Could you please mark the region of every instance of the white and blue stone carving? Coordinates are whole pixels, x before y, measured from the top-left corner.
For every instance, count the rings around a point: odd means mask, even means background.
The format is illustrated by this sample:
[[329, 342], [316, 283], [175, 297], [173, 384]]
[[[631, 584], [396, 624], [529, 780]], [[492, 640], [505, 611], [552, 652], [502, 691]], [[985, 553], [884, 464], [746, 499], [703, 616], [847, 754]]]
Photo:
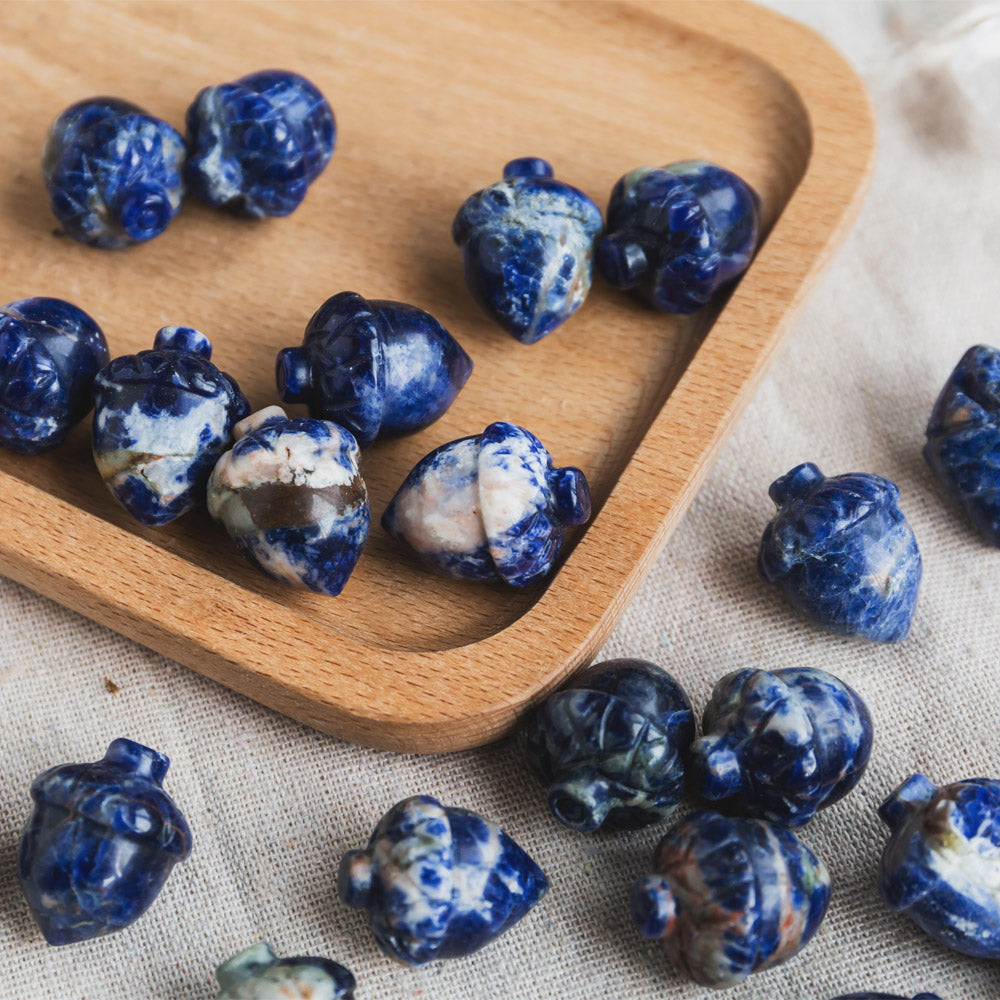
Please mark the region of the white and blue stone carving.
[[860, 635], [879, 642], [896, 642], [906, 637], [913, 617], [922, 571], [921, 557], [913, 533], [898, 504], [899, 491], [894, 482], [862, 472], [825, 478], [815, 464], [803, 463], [772, 483], [768, 493], [779, 510], [762, 535], [757, 564], [763, 580], [779, 585], [789, 603], [813, 623], [841, 635]]
[[561, 823], [582, 833], [601, 829], [636, 829], [669, 817], [684, 792], [686, 751], [694, 736], [694, 719], [691, 703], [680, 685], [669, 673], [652, 663], [636, 659], [618, 659], [596, 664], [540, 704], [528, 719], [526, 744], [528, 761], [535, 774], [547, 788], [549, 809]]
[[356, 982], [351, 972], [340, 964], [328, 959], [312, 957], [298, 957], [278, 958], [268, 944], [260, 942], [245, 949], [219, 966], [215, 974], [221, 988], [216, 1000], [353, 1000]]
[[547, 878], [535, 862], [499, 827], [471, 811], [445, 806], [430, 796], [414, 796], [395, 805], [379, 822], [365, 850], [353, 850], [344, 855], [340, 864], [338, 889], [341, 900], [349, 906], [366, 910], [374, 938], [385, 953], [404, 964], [421, 965], [434, 960], [467, 956], [490, 943], [524, 917], [548, 889]]
[[949, 947], [968, 955], [1000, 959], [1000, 781], [978, 777], [936, 788], [925, 775], [915, 774], [902, 783], [879, 808], [880, 816], [892, 832], [882, 856], [879, 879], [881, 893], [892, 910], [905, 913], [927, 933]]
[[604, 224], [599, 207], [581, 191], [554, 179], [552, 165], [541, 159], [528, 157], [511, 161], [504, 167], [504, 179], [468, 197], [455, 217], [452, 231], [454, 242], [462, 248], [466, 283], [482, 309], [514, 338], [528, 345], [537, 342], [567, 320], [582, 304], [591, 286], [594, 243]]
[[662, 940], [669, 958], [682, 975], [702, 985], [718, 988], [734, 985], [750, 974], [788, 960], [805, 946], [818, 928], [829, 902], [830, 884], [826, 867], [794, 833], [762, 820], [725, 817], [710, 810], [688, 815], [668, 832], [655, 849], [651, 874], [639, 878], [631, 889], [630, 908], [633, 921], [644, 938]]
[[235, 445], [219, 459], [209, 478], [207, 497], [209, 514], [224, 525], [240, 553], [269, 577], [331, 596], [339, 594], [349, 579], [368, 537], [370, 518], [367, 490], [359, 471], [359, 447], [350, 432], [334, 423], [309, 418], [289, 419], [280, 407], [268, 407], [251, 415], [234, 427]]
[[69, 944], [118, 931], [138, 919], [153, 902], [175, 864], [188, 858], [192, 844], [191, 831], [174, 802], [161, 786], [170, 762], [165, 755], [127, 739], [115, 739], [102, 760], [92, 763], [59, 765], [37, 776], [30, 789], [35, 804], [22, 838], [17, 869], [21, 886], [33, 915], [48, 943], [55, 945]]
[[182, 173], [185, 154], [184, 140], [169, 124], [149, 115], [136, 105], [116, 98], [99, 97], [79, 102], [66, 109], [52, 125], [42, 154], [42, 173], [53, 212], [67, 234], [86, 244], [102, 248], [121, 248], [156, 237], [168, 226], [180, 208], [184, 192]]
[[691, 313], [702, 307], [721, 288], [735, 281], [748, 267], [759, 241], [761, 201], [757, 193], [734, 173], [706, 161], [682, 161], [660, 168], [640, 167], [623, 176], [613, 189], [607, 212], [607, 232], [597, 244], [596, 261], [599, 271], [610, 284], [621, 289], [639, 288], [654, 307], [669, 313]]
[[[833, 998], [833, 1000], [911, 1000], [903, 995], [872, 992], [860, 992]], [[935, 994], [927, 993], [919, 993], [911, 999], [914, 1000], [943, 1000]]]
[[933, 408], [926, 430], [925, 459], [951, 495], [963, 506], [976, 529], [994, 546], [1000, 546], [1000, 351], [992, 347], [977, 344], [966, 351], [944, 386]]
[[71, 303], [55, 298], [35, 297], [16, 301], [0, 307], [0, 445], [22, 454], [36, 454], [58, 446], [70, 431], [91, 409], [93, 381], [98, 371], [108, 363], [110, 356], [103, 332], [89, 315]]
[[482, 434], [452, 441], [428, 454], [411, 470], [384, 513], [381, 523], [388, 533], [411, 548], [428, 566], [445, 575], [468, 580], [502, 580], [515, 587], [526, 586], [548, 575], [559, 553], [567, 526], [583, 525], [590, 517], [590, 493], [584, 473], [573, 467], [556, 468], [541, 441], [523, 428], [503, 421], [490, 424]]
[[301, 203], [310, 184], [320, 175], [333, 154], [336, 138], [335, 116], [325, 97], [310, 81], [295, 73], [282, 70], [267, 70], [253, 73], [232, 82], [203, 88], [187, 111], [186, 122], [189, 150], [185, 176], [190, 190], [203, 201], [254, 218], [289, 215]]
[[411, 305], [385, 300], [367, 300], [355, 292], [342, 292], [328, 299], [308, 322], [302, 346], [282, 349], [277, 356], [276, 377], [279, 395], [287, 403], [306, 403], [311, 417], [337, 422], [351, 431], [363, 449], [377, 438], [411, 434], [433, 423], [449, 408], [470, 375], [474, 364], [463, 349], [433, 316]]
[[216, 461], [231, 442], [233, 425], [249, 413], [250, 406], [234, 379], [211, 363], [211, 344], [203, 334], [189, 327], [163, 327], [156, 335], [153, 350], [116, 358], [98, 373], [94, 383], [93, 451], [97, 468], [113, 496], [141, 523], [154, 526], [167, 524], [204, 500], [206, 483]]
[[693, 789], [704, 798], [729, 804], [740, 814], [765, 819], [793, 829], [806, 825], [818, 810], [836, 802], [854, 788], [864, 773], [871, 752], [873, 731], [871, 716], [861, 698], [851, 687], [822, 669], [790, 668], [771, 671], [747, 668], [728, 674], [716, 684], [702, 720], [703, 737], [692, 743], [690, 765]]

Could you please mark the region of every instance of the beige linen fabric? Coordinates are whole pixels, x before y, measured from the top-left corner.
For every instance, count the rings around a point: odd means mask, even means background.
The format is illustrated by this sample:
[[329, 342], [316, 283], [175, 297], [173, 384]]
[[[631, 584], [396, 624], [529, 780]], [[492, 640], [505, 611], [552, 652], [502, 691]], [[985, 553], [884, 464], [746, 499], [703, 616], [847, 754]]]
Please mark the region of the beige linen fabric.
[[[472, 1000], [507, 996], [531, 1000], [695, 1000], [716, 994], [678, 979], [657, 947], [642, 943], [628, 921], [625, 898], [663, 829], [622, 836], [578, 836], [557, 826], [525, 769], [516, 740], [448, 757], [409, 757], [357, 748], [308, 730], [15, 585], [0, 582], [0, 999], [201, 1000], [214, 996], [213, 967], [253, 941], [268, 940], [280, 954], [316, 954], [341, 960], [355, 972], [362, 1000]], [[940, 783], [976, 775], [1000, 776], [1000, 606], [1000, 553], [982, 543], [938, 487], [920, 458], [924, 423], [939, 387], [964, 349], [976, 341], [999, 343], [1000, 171], [990, 153], [997, 119], [986, 110], [964, 131], [951, 128], [959, 112], [942, 107], [941, 66], [920, 78], [921, 36], [969, 6], [830, 3], [778, 6], [816, 25], [848, 52], [869, 81], [880, 118], [880, 152], [872, 193], [853, 233], [827, 273], [687, 516], [620, 623], [603, 653], [652, 658], [681, 678], [700, 713], [717, 678], [735, 667], [817, 666], [832, 671], [863, 693], [877, 724], [872, 765], [855, 793], [817, 817], [803, 835], [833, 872], [834, 892], [827, 918], [804, 954], [729, 991], [732, 1000], [821, 1000], [864, 987], [907, 994], [933, 989], [948, 1000], [1000, 998], [1000, 966], [948, 952], [882, 905], [874, 882], [884, 836], [875, 808], [895, 785], [916, 769]], [[175, 871], [148, 914], [122, 934], [63, 949], [44, 945], [22, 901], [14, 871], [31, 779], [48, 765], [98, 758], [116, 736], [127, 736], [167, 753], [173, 762], [165, 784], [194, 828], [195, 853]], [[544, 901], [504, 939], [469, 959], [412, 970], [395, 966], [376, 949], [360, 915], [336, 901], [337, 860], [346, 849], [362, 845], [387, 806], [417, 791], [478, 811], [498, 821], [541, 863], [553, 885]], [[771, 509], [765, 493], [770, 480], [806, 459], [831, 474], [863, 469], [897, 481], [924, 558], [924, 582], [911, 637], [891, 647], [833, 637], [803, 624], [755, 575], [756, 546]]]

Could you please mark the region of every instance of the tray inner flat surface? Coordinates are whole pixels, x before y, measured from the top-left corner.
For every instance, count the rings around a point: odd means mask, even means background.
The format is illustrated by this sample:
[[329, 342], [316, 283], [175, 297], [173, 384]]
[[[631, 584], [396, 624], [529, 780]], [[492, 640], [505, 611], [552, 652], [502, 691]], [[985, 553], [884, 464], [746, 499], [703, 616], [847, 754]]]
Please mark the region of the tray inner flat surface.
[[[0, 231], [7, 254], [0, 294], [4, 302], [34, 294], [64, 297], [86, 309], [102, 325], [114, 355], [147, 349], [161, 324], [193, 324], [214, 340], [214, 360], [237, 378], [255, 408], [276, 402], [272, 370], [277, 349], [299, 342], [307, 319], [326, 297], [344, 289], [413, 303], [435, 314], [473, 356], [476, 372], [447, 415], [422, 433], [366, 451], [363, 468], [372, 501], [373, 529], [369, 544], [345, 592], [334, 601], [270, 582], [244, 563], [204, 513], [155, 531], [135, 524], [110, 498], [91, 463], [88, 420], [56, 452], [39, 459], [0, 454], [0, 470], [72, 503], [87, 515], [82, 531], [108, 521], [262, 596], [375, 647], [420, 650], [446, 649], [497, 633], [529, 609], [542, 591], [454, 583], [431, 576], [397, 549], [376, 524], [387, 502], [411, 465], [433, 447], [503, 418], [528, 426], [547, 444], [558, 464], [576, 464], [588, 472], [597, 512], [709, 327], [710, 316], [676, 320], [654, 313], [596, 281], [587, 303], [568, 324], [538, 345], [523, 347], [484, 319], [463, 287], [459, 250], [450, 242], [451, 219], [466, 195], [499, 179], [505, 161], [529, 153], [550, 159], [558, 177], [587, 191], [603, 208], [616, 178], [635, 166], [703, 156], [742, 174], [764, 197], [766, 227], [773, 224], [805, 169], [809, 154], [808, 120], [794, 92], [761, 61], [655, 16], [619, 6], [284, 4], [263, 13], [255, 5], [7, 5], [0, 69], [8, 110], [0, 156]], [[275, 64], [310, 76], [332, 101], [340, 129], [335, 157], [293, 217], [257, 223], [237, 220], [190, 202], [163, 237], [125, 252], [97, 251], [55, 235], [37, 165], [47, 126], [65, 105], [103, 92], [129, 98], [182, 129], [184, 109], [201, 87]], [[108, 564], [129, 556], [110, 547]]]

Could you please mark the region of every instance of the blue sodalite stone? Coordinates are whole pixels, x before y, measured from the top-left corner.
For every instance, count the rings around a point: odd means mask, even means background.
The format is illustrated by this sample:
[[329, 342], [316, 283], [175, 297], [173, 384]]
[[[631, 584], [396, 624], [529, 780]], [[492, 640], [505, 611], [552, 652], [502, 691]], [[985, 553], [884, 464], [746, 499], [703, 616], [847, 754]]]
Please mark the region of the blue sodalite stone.
[[764, 531], [758, 556], [758, 568], [763, 580], [780, 585], [789, 603], [812, 622], [840, 635], [861, 635], [880, 642], [896, 642], [906, 637], [914, 611], [923, 567], [916, 541], [898, 504], [899, 490], [893, 482], [864, 472], [825, 478], [815, 464], [805, 462], [771, 484], [769, 494], [779, 510]]
[[168, 523], [204, 500], [206, 482], [216, 461], [231, 442], [233, 425], [249, 413], [249, 404], [233, 378], [210, 363], [211, 345], [202, 333], [187, 327], [165, 327], [158, 332], [153, 350], [116, 358], [97, 374], [94, 384], [93, 450], [97, 468], [114, 497], [141, 523], [154, 526]]
[[333, 423], [307, 418], [290, 420], [279, 407], [267, 407], [235, 426], [236, 444], [220, 458], [209, 479], [207, 493], [209, 513], [225, 527], [240, 553], [269, 577], [331, 596], [339, 594], [348, 581], [368, 537], [370, 516], [367, 492], [359, 471], [359, 447], [350, 432]]
[[472, 372], [472, 360], [435, 317], [411, 305], [385, 300], [366, 300], [355, 292], [342, 292], [328, 299], [308, 322], [302, 346], [282, 349], [277, 356], [276, 375], [279, 395], [287, 403], [307, 403], [311, 417], [339, 423], [353, 433], [363, 449], [378, 437], [411, 434], [436, 421], [450, 406]]
[[426, 564], [445, 575], [470, 580], [501, 579], [513, 586], [527, 586], [548, 574], [557, 558], [567, 526], [583, 525], [590, 517], [590, 491], [584, 474], [574, 467], [556, 468], [540, 440], [523, 428], [506, 422], [495, 422], [481, 434], [453, 441], [431, 452], [412, 469], [383, 514], [382, 525], [390, 535], [409, 546]]
[[526, 344], [536, 343], [569, 318], [583, 302], [591, 285], [594, 242], [604, 226], [600, 210], [593, 201], [580, 191], [554, 179], [552, 167], [544, 160], [529, 157], [512, 161], [505, 166], [503, 180], [468, 197], [453, 222], [453, 239], [463, 250], [466, 284], [484, 311], [516, 339]]
[[310, 957], [294, 957], [279, 959], [268, 944], [261, 942], [247, 948], [219, 966], [215, 974], [221, 988], [217, 1000], [322, 1000], [354, 1000], [355, 978], [347, 968], [329, 959]]
[[325, 97], [311, 82], [298, 74], [281, 70], [267, 70], [247, 75], [233, 82], [203, 88], [185, 115], [190, 153], [184, 174], [191, 191], [208, 204], [223, 207], [252, 218], [288, 215], [301, 203], [310, 184], [318, 177], [331, 158], [337, 136], [334, 115]]
[[[832, 999], [835, 1000], [910, 1000], [906, 997], [901, 995], [872, 992], [863, 992], [845, 995]], [[919, 993], [911, 999], [914, 1000], [942, 1000], [937, 995], [929, 993]]]
[[52, 125], [43, 151], [42, 172], [52, 210], [67, 234], [84, 243], [103, 248], [121, 248], [153, 238], [163, 231], [178, 212], [184, 192], [182, 177], [185, 148], [183, 138], [167, 123], [151, 116], [135, 105], [116, 98], [98, 97], [80, 102], [66, 109]]
[[633, 886], [629, 902], [633, 921], [644, 938], [662, 939], [668, 955], [680, 973], [702, 985], [719, 988], [733, 985], [752, 973], [780, 963], [792, 957], [811, 939], [826, 911], [831, 887], [826, 867], [794, 833], [762, 820], [724, 817], [716, 812], [704, 811], [687, 816], [667, 833], [655, 850], [651, 874], [639, 878]]
[[672, 676], [654, 664], [639, 659], [619, 659], [599, 663], [544, 700], [531, 715], [527, 726], [527, 757], [534, 773], [547, 786], [549, 809], [562, 824], [581, 832], [591, 832], [603, 826], [609, 829], [633, 829], [664, 820], [673, 811], [684, 790], [684, 757], [694, 736], [694, 715], [687, 695]]
[[933, 408], [926, 431], [925, 458], [952, 496], [962, 504], [977, 530], [994, 546], [1000, 546], [1000, 350], [979, 344], [966, 351], [943, 388]]
[[31, 794], [36, 803], [22, 837], [18, 865], [20, 884], [32, 913], [48, 943], [56, 945], [69, 944], [118, 931], [139, 918], [152, 903], [176, 862], [185, 860], [191, 852], [191, 831], [177, 807], [161, 786], [170, 763], [166, 756], [125, 738], [112, 741], [104, 758], [94, 763], [60, 765], [44, 772], [32, 783]]
[[108, 363], [110, 357], [104, 334], [94, 320], [78, 307], [60, 299], [36, 297], [16, 301], [0, 307], [0, 445], [24, 454], [37, 454], [61, 444], [73, 426], [85, 416], [92, 406], [91, 390], [96, 372]]
[[692, 787], [704, 798], [725, 802], [742, 815], [753, 816], [793, 828], [804, 826], [820, 809], [840, 799], [858, 783], [868, 763], [872, 745], [872, 719], [863, 701], [851, 687], [823, 670], [787, 667], [773, 672], [741, 668], [718, 681], [703, 717], [702, 730], [705, 735], [691, 746]]
[[482, 948], [514, 925], [536, 904], [549, 887], [546, 877], [536, 864], [502, 829], [471, 811], [444, 806], [431, 796], [415, 796], [396, 804], [379, 822], [365, 850], [351, 850], [341, 859], [338, 888], [341, 900], [350, 906], [367, 910], [371, 929], [381, 949], [402, 963], [419, 965], [438, 959], [462, 957]]
[[757, 247], [760, 231], [761, 200], [757, 193], [734, 173], [705, 161], [683, 161], [660, 168], [640, 167], [621, 177], [612, 192], [607, 213], [607, 234], [598, 242], [596, 254], [597, 267], [608, 282], [621, 290], [639, 287], [656, 308], [671, 313], [691, 313], [703, 306], [720, 288], [734, 281], [746, 270]]
[[911, 917], [923, 930], [947, 946], [966, 954], [1000, 960], [1000, 781], [977, 777], [937, 788], [924, 776], [916, 773], [899, 786], [880, 807], [879, 814], [892, 832], [881, 859], [879, 883], [888, 906]]

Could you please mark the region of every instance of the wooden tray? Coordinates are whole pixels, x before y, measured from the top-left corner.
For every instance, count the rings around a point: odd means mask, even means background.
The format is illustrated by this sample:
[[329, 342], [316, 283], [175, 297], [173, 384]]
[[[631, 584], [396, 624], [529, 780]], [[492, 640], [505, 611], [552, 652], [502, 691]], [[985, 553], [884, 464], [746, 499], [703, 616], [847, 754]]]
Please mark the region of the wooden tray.
[[[498, 738], [525, 707], [593, 657], [686, 508], [818, 271], [852, 219], [868, 176], [874, 127], [863, 87], [837, 53], [803, 27], [754, 6], [719, 2], [652, 5], [336, 4], [7, 4], [0, 66], [6, 110], [0, 154], [0, 237], [5, 248], [1, 301], [33, 295], [61, 296], [82, 306], [103, 326], [114, 355], [148, 348], [161, 324], [194, 324], [212, 337], [216, 362], [236, 376], [256, 408], [275, 401], [272, 366], [278, 348], [298, 343], [306, 320], [326, 297], [342, 289], [411, 302], [436, 314], [474, 357], [476, 372], [448, 415], [420, 434], [367, 451], [363, 469], [372, 498], [373, 532], [353, 578], [337, 600], [304, 593], [267, 580], [247, 565], [204, 513], [154, 531], [137, 525], [112, 501], [92, 465], [86, 421], [57, 452], [37, 459], [0, 455], [0, 572], [310, 726], [368, 745], [419, 752], [460, 749]], [[507, 159], [528, 154], [549, 158], [559, 176], [604, 203], [616, 178], [635, 166], [703, 156], [736, 170], [762, 193], [769, 236], [752, 267], [720, 313], [678, 320], [653, 313], [597, 281], [585, 307], [562, 329], [534, 347], [521, 346], [482, 317], [464, 287], [450, 222], [466, 195], [497, 180]], [[293, 217], [258, 223], [236, 220], [191, 202], [162, 237], [126, 252], [99, 252], [55, 235], [37, 165], [46, 127], [65, 105], [104, 92], [128, 98], [181, 127], [185, 108], [200, 87], [275, 64], [303, 72], [329, 96], [339, 122], [338, 148], [330, 165]], [[400, 552], [376, 525], [385, 505], [411, 465], [433, 446], [480, 429], [497, 418], [521, 422], [543, 438], [558, 463], [580, 465], [590, 477], [596, 514], [548, 584], [524, 591], [439, 580]]]

